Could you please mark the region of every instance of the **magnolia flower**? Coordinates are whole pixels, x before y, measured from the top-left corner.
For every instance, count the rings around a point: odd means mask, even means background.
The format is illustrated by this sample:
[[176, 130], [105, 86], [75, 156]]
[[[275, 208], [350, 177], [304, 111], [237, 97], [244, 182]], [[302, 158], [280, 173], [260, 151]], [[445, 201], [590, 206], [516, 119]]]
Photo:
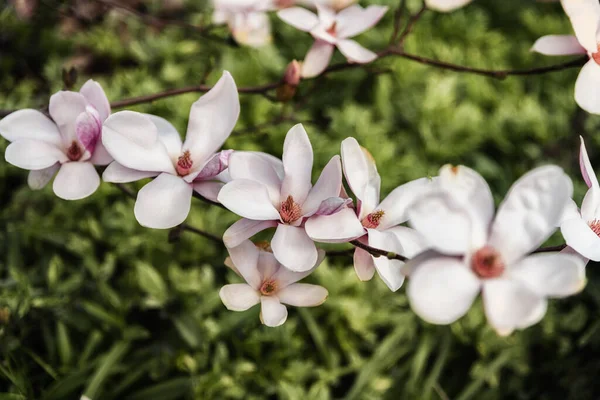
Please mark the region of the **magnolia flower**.
[[58, 171], [53, 184], [53, 190], [58, 197], [67, 200], [75, 200], [84, 198], [95, 192], [101, 181], [93, 165], [106, 165], [113, 160], [103, 147], [100, 139], [103, 121], [110, 115], [110, 104], [101, 86], [93, 80], [88, 80], [78, 92], [60, 91], [50, 97], [49, 112], [52, 120], [37, 110], [25, 109], [14, 112], [0, 121], [0, 134], [12, 143], [7, 147], [5, 155], [6, 161], [18, 167], [29, 170], [28, 185], [35, 190], [43, 188]]
[[595, 114], [600, 114], [600, 96], [598, 92], [600, 88], [600, 60], [599, 43], [596, 32], [600, 26], [600, 3], [596, 0], [561, 0], [562, 5], [569, 18], [576, 36], [568, 35], [550, 35], [539, 38], [532, 47], [532, 51], [551, 56], [586, 54], [591, 58], [582, 68], [576, 81], [574, 94], [577, 104], [586, 111]]
[[295, 3], [314, 8], [318, 5], [329, 8], [338, 11], [343, 9], [357, 2], [357, 0], [297, 0]]
[[232, 181], [226, 184], [219, 193], [218, 200], [228, 209], [244, 218], [231, 226], [225, 233], [223, 238], [227, 247], [236, 247], [243, 241], [265, 229], [273, 227], [277, 228], [271, 244], [274, 255], [281, 264], [294, 271], [303, 272], [312, 268], [317, 262], [318, 254], [315, 244], [306, 233], [304, 223], [306, 219], [316, 214], [338, 212], [341, 206], [335, 202], [341, 190], [342, 173], [339, 156], [334, 156], [326, 166], [316, 184], [312, 187], [311, 180], [313, 160], [312, 148], [307, 133], [299, 123], [289, 131], [284, 142], [283, 157], [283, 165], [278, 167], [256, 155], [237, 151], [230, 157], [229, 170]]
[[426, 321], [438, 324], [450, 324], [467, 312], [477, 295], [481, 290], [485, 313], [489, 322], [500, 335], [508, 335], [514, 330], [528, 327], [538, 322], [545, 314], [548, 297], [564, 297], [580, 291], [585, 286], [585, 263], [579, 257], [566, 253], [548, 253], [530, 254], [553, 233], [572, 194], [572, 182], [558, 166], [548, 166], [537, 168], [522, 177], [513, 185], [494, 218], [494, 202], [488, 185], [481, 176], [469, 168], [445, 166], [441, 169], [437, 188], [416, 202], [409, 213], [411, 223], [428, 241], [434, 250], [423, 253], [405, 264], [410, 277], [407, 292], [413, 310]]
[[222, 287], [219, 293], [222, 302], [231, 311], [245, 311], [259, 303], [261, 304], [261, 311], [260, 318], [262, 323], [270, 327], [281, 326], [287, 320], [287, 310], [284, 304], [300, 307], [312, 307], [320, 305], [325, 301], [329, 292], [321, 286], [296, 282], [308, 276], [323, 260], [326, 253], [320, 249], [318, 258], [314, 264], [309, 270], [302, 272], [292, 272], [282, 266], [275, 258], [272, 253], [266, 250], [259, 250], [250, 240], [245, 240], [236, 247], [228, 249], [230, 256], [225, 263], [247, 282], [242, 284], [229, 284]]
[[165, 229], [181, 224], [186, 218], [190, 210], [193, 190], [209, 199], [215, 200], [218, 192], [223, 184], [218, 181], [227, 167], [230, 151], [215, 153], [227, 139], [234, 127], [239, 115], [240, 107], [237, 89], [234, 80], [228, 72], [224, 72], [222, 77], [212, 89], [192, 105], [187, 129], [186, 140], [182, 143], [180, 136], [174, 127], [164, 119], [135, 112], [125, 111], [116, 113], [106, 120], [102, 137], [103, 143], [115, 160], [104, 172], [103, 179], [108, 182], [131, 182], [150, 177], [157, 177], [139, 191], [134, 210], [136, 218], [141, 225], [152, 228]]
[[598, 180], [590, 162], [583, 139], [581, 137], [580, 158], [580, 167], [582, 175], [589, 189], [584, 198], [582, 204], [580, 211], [572, 200], [566, 209], [563, 221], [561, 225], [561, 231], [565, 239], [567, 245], [574, 249], [578, 253], [587, 258], [596, 261], [600, 261], [600, 187]]
[[[341, 158], [346, 179], [357, 199], [357, 209], [346, 208], [332, 215], [315, 216], [308, 219], [305, 226], [307, 234], [314, 240], [320, 242], [346, 242], [358, 238], [363, 242], [373, 247], [412, 257], [426, 249], [426, 242], [415, 230], [398, 225], [407, 221], [408, 206], [429, 186], [429, 179], [423, 178], [407, 183], [394, 190], [380, 203], [380, 179], [375, 162], [369, 152], [360, 146], [354, 137], [343, 140], [341, 147]], [[364, 250], [356, 248], [354, 254], [354, 266], [359, 279], [366, 281], [372, 278], [376, 270], [388, 287], [394, 292], [400, 288], [405, 278], [401, 271], [401, 267], [404, 263], [398, 260], [391, 260], [385, 257], [374, 257]]]
[[363, 47], [353, 40], [349, 39], [376, 25], [386, 12], [389, 7], [381, 6], [370, 6], [364, 9], [356, 4], [344, 9], [337, 13], [333, 10], [317, 4], [318, 16], [306, 9], [298, 7], [287, 8], [279, 11], [278, 15], [282, 20], [300, 30], [308, 32], [315, 38], [315, 42], [305, 57], [302, 68], [302, 77], [313, 77], [322, 73], [329, 64], [335, 47], [339, 49], [350, 62], [361, 63], [368, 63], [373, 61], [377, 58], [377, 54]]
[[425, 0], [425, 4], [429, 9], [441, 12], [448, 12], [453, 11], [466, 5], [473, 0]]

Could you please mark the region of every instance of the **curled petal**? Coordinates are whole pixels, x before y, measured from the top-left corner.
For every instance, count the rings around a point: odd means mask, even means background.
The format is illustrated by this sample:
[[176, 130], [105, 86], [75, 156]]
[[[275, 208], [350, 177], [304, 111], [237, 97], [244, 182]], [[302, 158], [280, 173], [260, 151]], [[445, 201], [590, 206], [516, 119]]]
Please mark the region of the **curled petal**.
[[79, 141], [90, 154], [94, 153], [97, 143], [100, 138], [102, 130], [102, 124], [98, 112], [92, 107], [88, 106], [85, 112], [80, 114], [75, 121], [76, 136]]
[[233, 152], [233, 150], [225, 150], [215, 154], [205, 165], [195, 179], [196, 181], [201, 180], [210, 179], [215, 177], [229, 167], [228, 166], [230, 156]]
[[580, 136], [580, 146], [579, 163], [582, 176], [589, 189], [593, 187], [598, 188], [600, 187], [599, 183], [588, 156], [583, 137]]
[[319, 216], [323, 216], [332, 215], [352, 206], [352, 199], [348, 198], [336, 197], [330, 197], [322, 202], [317, 210], [314, 215]]
[[29, 172], [28, 179], [28, 186], [33, 190], [39, 190], [45, 187], [54, 176], [59, 169], [61, 164], [57, 163], [47, 168], [39, 170], [33, 170]]
[[278, 298], [271, 296], [263, 296], [260, 298], [261, 304], [261, 312], [260, 317], [262, 323], [270, 327], [276, 327], [282, 325], [286, 321], [288, 313], [286, 307], [279, 302]]
[[102, 122], [107, 119], [111, 112], [111, 109], [109, 101], [103, 89], [99, 83], [95, 81], [90, 79], [82, 86], [79, 92], [83, 95], [89, 104], [95, 108], [99, 115], [101, 123]]

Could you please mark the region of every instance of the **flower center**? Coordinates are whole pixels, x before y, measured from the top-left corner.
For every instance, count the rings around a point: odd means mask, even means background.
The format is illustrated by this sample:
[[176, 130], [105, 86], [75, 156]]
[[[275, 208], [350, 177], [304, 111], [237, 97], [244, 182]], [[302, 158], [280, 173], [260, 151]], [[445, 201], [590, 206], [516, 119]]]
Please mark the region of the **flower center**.
[[179, 176], [184, 176], [188, 175], [193, 165], [193, 163], [189, 150], [186, 150], [178, 159], [176, 167], [176, 170]]
[[280, 205], [280, 214], [281, 218], [284, 223], [292, 223], [300, 218], [302, 215], [301, 207], [296, 203], [290, 194], [285, 201]]
[[596, 219], [595, 219], [589, 223], [589, 225], [592, 230], [596, 235], [600, 237], [600, 220]]
[[336, 36], [336, 28], [337, 22], [333, 22], [333, 23], [330, 28], [327, 29], [326, 32], [331, 35], [334, 36]]
[[277, 289], [277, 285], [276, 281], [272, 280], [267, 280], [262, 283], [262, 284], [260, 288], [260, 292], [262, 295], [269, 296], [273, 294], [276, 290]]
[[272, 249], [270, 243], [267, 241], [260, 241], [254, 243], [257, 248], [263, 251], [272, 253]]
[[385, 212], [382, 210], [378, 210], [369, 214], [365, 217], [363, 218], [361, 222], [363, 226], [364, 227], [368, 229], [373, 229], [378, 227], [380, 223], [382, 217], [384, 216]]
[[495, 278], [500, 276], [504, 271], [505, 267], [500, 254], [492, 246], [485, 246], [478, 250], [473, 256], [471, 260], [471, 269], [481, 278]]
[[74, 140], [71, 144], [67, 150], [67, 157], [72, 161], [78, 161], [81, 157], [83, 154], [82, 150], [78, 143]]
[[599, 65], [600, 65], [600, 43], [598, 43], [597, 46], [597, 52], [591, 54], [591, 58]]

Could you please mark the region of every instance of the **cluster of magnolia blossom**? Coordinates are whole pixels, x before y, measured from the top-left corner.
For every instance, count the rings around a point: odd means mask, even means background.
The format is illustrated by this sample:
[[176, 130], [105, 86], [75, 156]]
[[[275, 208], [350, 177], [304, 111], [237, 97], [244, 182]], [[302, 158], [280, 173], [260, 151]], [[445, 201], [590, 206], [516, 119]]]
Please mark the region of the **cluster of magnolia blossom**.
[[[572, 182], [558, 166], [544, 166], [531, 171], [513, 185], [494, 218], [494, 204], [491, 192], [483, 177], [467, 167], [443, 166], [438, 177], [417, 179], [399, 186], [380, 201], [380, 177], [371, 154], [351, 136], [342, 142], [340, 156], [335, 154], [312, 185], [313, 150], [303, 125], [292, 126], [285, 139], [282, 160], [262, 152], [219, 150], [236, 125], [240, 110], [237, 86], [227, 71], [214, 87], [192, 105], [185, 142], [168, 120], [152, 115], [123, 110], [114, 114], [100, 85], [90, 79], [79, 92], [61, 91], [50, 97], [49, 118], [40, 111], [27, 109], [17, 111], [0, 120], [0, 134], [10, 142], [4, 155], [8, 163], [30, 170], [28, 182], [31, 189], [41, 189], [56, 175], [52, 188], [58, 197], [73, 201], [93, 194], [101, 182], [95, 166], [106, 166], [101, 177], [107, 182], [124, 183], [153, 178], [138, 192], [133, 214], [142, 226], [160, 229], [173, 228], [184, 222], [190, 210], [193, 191], [243, 217], [226, 230], [223, 239], [231, 257], [225, 263], [247, 282], [224, 286], [219, 293], [227, 309], [241, 311], [261, 303], [261, 321], [268, 326], [278, 326], [288, 318], [285, 304], [295, 306], [317, 306], [327, 299], [326, 288], [297, 282], [315, 270], [326, 255], [314, 243], [354, 243], [354, 267], [360, 280], [370, 280], [376, 272], [393, 292], [409, 277], [407, 292], [413, 310], [431, 323], [449, 324], [465, 314], [481, 290], [488, 321], [500, 335], [537, 323], [545, 314], [547, 298], [569, 296], [585, 286], [585, 266], [589, 258], [600, 262], [600, 186], [592, 168], [582, 138], [580, 154], [581, 171], [589, 190], [579, 210], [572, 200]], [[560, 253], [531, 254], [560, 226], [568, 247]], [[276, 228], [270, 244], [255, 246], [249, 238], [268, 228]], [[349, 196], [343, 185], [343, 176], [355, 199]]]

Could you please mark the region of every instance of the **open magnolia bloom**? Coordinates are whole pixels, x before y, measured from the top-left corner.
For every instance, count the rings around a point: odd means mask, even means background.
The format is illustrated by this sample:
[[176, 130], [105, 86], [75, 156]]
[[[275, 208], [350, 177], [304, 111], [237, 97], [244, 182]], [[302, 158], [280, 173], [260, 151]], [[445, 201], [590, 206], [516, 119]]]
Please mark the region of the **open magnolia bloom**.
[[277, 228], [271, 244], [274, 255], [279, 262], [291, 270], [301, 272], [311, 269], [317, 261], [318, 255], [316, 246], [305, 230], [305, 220], [313, 215], [334, 213], [340, 210], [346, 202], [339, 198], [342, 176], [339, 156], [334, 156], [323, 170], [316, 184], [312, 187], [313, 150], [307, 134], [302, 125], [298, 124], [287, 133], [284, 144], [283, 155], [283, 168], [279, 168], [259, 155], [243, 152], [236, 152], [230, 157], [229, 170], [232, 181], [226, 184], [219, 193], [218, 199], [225, 207], [244, 218], [231, 226], [225, 233], [223, 238], [227, 247], [235, 247], [258, 232], [271, 227]]
[[600, 62], [599, 41], [597, 32], [600, 27], [600, 3], [596, 0], [561, 0], [562, 6], [569, 18], [576, 36], [568, 35], [550, 35], [542, 37], [536, 41], [532, 48], [533, 51], [546, 55], [554, 56], [588, 54], [590, 59], [583, 67], [579, 74], [575, 84], [575, 99], [578, 105], [586, 111], [595, 114], [600, 114]]
[[320, 305], [325, 301], [329, 292], [322, 286], [297, 282], [312, 273], [324, 259], [326, 253], [320, 249], [317, 261], [309, 270], [302, 272], [292, 272], [282, 266], [268, 249], [260, 249], [248, 239], [235, 247], [228, 249], [230, 256], [225, 263], [247, 282], [242, 284], [229, 284], [222, 287], [219, 293], [222, 302], [231, 311], [244, 311], [260, 303], [261, 307], [260, 319], [263, 324], [272, 327], [280, 326], [286, 321], [288, 313], [284, 304], [299, 307], [312, 307]]
[[190, 210], [193, 190], [207, 198], [215, 200], [222, 185], [219, 181], [227, 167], [230, 151], [216, 152], [230, 135], [238, 119], [240, 107], [237, 89], [234, 80], [228, 72], [224, 72], [222, 77], [212, 89], [193, 104], [191, 108], [186, 138], [183, 144], [177, 130], [164, 119], [136, 112], [124, 111], [116, 113], [106, 120], [102, 137], [105, 147], [115, 160], [104, 172], [103, 179], [108, 182], [131, 182], [150, 177], [157, 177], [139, 191], [135, 204], [134, 212], [137, 220], [143, 226], [160, 229], [171, 228], [180, 224], [185, 220]]
[[[424, 238], [413, 229], [398, 225], [407, 221], [408, 206], [418, 197], [422, 195], [432, 183], [429, 179], [424, 178], [409, 182], [393, 190], [384, 200], [380, 203], [380, 178], [374, 160], [368, 151], [359, 145], [355, 138], [350, 137], [343, 141], [341, 147], [341, 155], [345, 177], [357, 200], [357, 208], [345, 208], [332, 215], [315, 216], [307, 220], [305, 227], [308, 234], [313, 240], [320, 242], [340, 243], [359, 238], [362, 242], [376, 248], [397, 253], [410, 258], [427, 248]], [[354, 254], [354, 266], [359, 279], [366, 281], [372, 278], [376, 270], [387, 286], [393, 291], [399, 290], [405, 278], [400, 269], [404, 263], [398, 260], [391, 260], [385, 257], [374, 257], [365, 250], [356, 247]]]
[[567, 245], [587, 259], [600, 262], [600, 187], [598, 180], [590, 162], [583, 139], [581, 137], [580, 158], [580, 166], [582, 175], [589, 189], [584, 198], [581, 206], [581, 210], [578, 209], [574, 202], [571, 201], [565, 212], [564, 219], [561, 225], [561, 231], [565, 240]]
[[425, 0], [425, 4], [429, 9], [441, 12], [451, 12], [468, 4], [473, 0]]
[[556, 230], [572, 192], [572, 182], [558, 166], [547, 166], [536, 168], [522, 177], [512, 186], [494, 218], [494, 203], [489, 187], [481, 176], [469, 168], [446, 166], [441, 169], [437, 188], [416, 202], [409, 213], [411, 225], [428, 240], [433, 249], [414, 258], [405, 265], [409, 276], [407, 292], [412, 309], [426, 321], [437, 324], [450, 324], [467, 312], [481, 290], [484, 308], [488, 321], [499, 334], [508, 335], [514, 330], [528, 327], [538, 322], [545, 315], [548, 297], [564, 297], [579, 292], [585, 285], [585, 262], [576, 255], [566, 253], [548, 253], [530, 254]]
[[373, 61], [377, 58], [377, 54], [361, 46], [355, 41], [349, 39], [376, 25], [386, 12], [388, 7], [375, 5], [364, 8], [358, 5], [353, 5], [342, 10], [337, 13], [332, 9], [316, 4], [318, 16], [306, 9], [299, 7], [288, 8], [279, 11], [278, 15], [282, 20], [300, 30], [311, 33], [315, 41], [305, 58], [302, 65], [302, 76], [308, 78], [321, 74], [327, 68], [336, 46], [350, 62], [361, 63], [368, 63]]
[[25, 109], [14, 112], [0, 121], [0, 135], [11, 142], [5, 153], [6, 161], [18, 167], [29, 170], [28, 185], [33, 189], [41, 189], [57, 174], [53, 184], [54, 193], [59, 197], [66, 200], [75, 200], [84, 198], [95, 192], [101, 181], [93, 165], [107, 165], [112, 159], [100, 141], [103, 123], [111, 111], [109, 102], [101, 86], [93, 80], [88, 80], [78, 92], [60, 91], [51, 96], [49, 106], [49, 113], [52, 119], [37, 110]]

